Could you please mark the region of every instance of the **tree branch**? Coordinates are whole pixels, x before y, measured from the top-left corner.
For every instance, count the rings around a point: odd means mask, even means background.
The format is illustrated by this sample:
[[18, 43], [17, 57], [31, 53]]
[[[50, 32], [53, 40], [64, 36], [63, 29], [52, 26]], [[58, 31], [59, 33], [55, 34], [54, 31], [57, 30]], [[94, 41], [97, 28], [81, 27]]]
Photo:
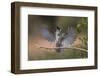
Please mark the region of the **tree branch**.
[[76, 47], [52, 47], [54, 48], [50, 47], [41, 47], [39, 48], [51, 49], [73, 49], [80, 50], [86, 52], [87, 52], [87, 49], [80, 48]]

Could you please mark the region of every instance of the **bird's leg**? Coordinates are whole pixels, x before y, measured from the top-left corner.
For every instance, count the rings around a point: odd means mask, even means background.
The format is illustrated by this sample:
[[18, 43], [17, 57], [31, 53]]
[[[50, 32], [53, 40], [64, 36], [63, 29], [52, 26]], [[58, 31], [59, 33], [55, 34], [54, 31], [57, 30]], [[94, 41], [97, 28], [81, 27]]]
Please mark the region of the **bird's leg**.
[[62, 38], [59, 38], [56, 44], [57, 49], [56, 50], [57, 52], [61, 52], [61, 48], [60, 48], [62, 45]]
[[56, 50], [57, 52], [61, 52], [61, 49], [59, 48], [61, 44], [60, 45], [59, 40], [56, 44], [57, 49]]

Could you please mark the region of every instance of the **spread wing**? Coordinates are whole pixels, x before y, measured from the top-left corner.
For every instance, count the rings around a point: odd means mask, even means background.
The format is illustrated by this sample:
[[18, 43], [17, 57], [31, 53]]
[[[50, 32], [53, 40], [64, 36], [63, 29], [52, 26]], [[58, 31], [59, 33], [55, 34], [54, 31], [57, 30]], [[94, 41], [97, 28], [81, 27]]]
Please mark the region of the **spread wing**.
[[52, 42], [53, 41], [55, 41], [55, 36], [53, 35], [54, 34], [50, 32], [48, 28], [48, 26], [45, 26], [41, 28], [41, 32], [42, 34], [45, 39]]
[[67, 33], [64, 38], [62, 43], [63, 47], [70, 47], [71, 45], [74, 41], [76, 37], [76, 29], [74, 27], [70, 26], [69, 25], [67, 32], [66, 30]]

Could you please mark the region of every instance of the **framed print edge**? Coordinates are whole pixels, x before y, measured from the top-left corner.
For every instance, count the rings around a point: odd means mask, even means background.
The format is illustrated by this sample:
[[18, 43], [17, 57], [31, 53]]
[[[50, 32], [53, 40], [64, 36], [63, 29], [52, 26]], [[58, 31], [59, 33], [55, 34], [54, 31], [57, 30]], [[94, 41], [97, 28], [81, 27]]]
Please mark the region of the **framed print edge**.
[[[17, 42], [19, 40], [17, 39], [19, 36], [18, 36], [19, 35], [17, 31], [18, 31], [18, 28], [17, 29], [18, 26], [17, 23], [19, 23], [19, 22], [17, 22], [18, 21], [17, 18], [16, 18], [17, 14], [16, 14], [16, 10], [17, 8], [16, 8], [16, 3], [11, 3], [11, 71], [12, 73], [18, 73], [18, 70], [19, 70], [19, 63], [18, 62], [20, 61], [18, 60], [19, 58], [18, 57], [20, 56], [18, 56], [19, 54], [16, 53], [20, 53], [18, 52], [20, 47], [18, 47], [18, 45], [19, 43]], [[18, 56], [18, 57], [15, 56]], [[17, 10], [18, 11], [18, 10]], [[18, 58], [18, 59], [17, 58]]]
[[95, 41], [94, 39], [95, 43], [94, 45], [96, 45], [94, 47], [96, 48], [94, 49], [95, 51], [94, 55], [95, 53], [95, 66], [97, 70], [98, 66], [98, 9], [99, 8], [95, 7], [95, 25], [94, 23], [95, 29], [94, 27], [95, 31]]
[[[35, 3], [19, 2], [14, 2], [12, 3], [11, 4], [11, 72], [17, 74], [32, 73], [48, 72], [51, 72], [64, 71], [80, 70], [96, 69], [97, 69], [97, 31], [98, 33], [97, 28], [97, 7], [88, 6], [84, 6], [68, 5], [52, 4]], [[55, 68], [39, 69], [31, 69], [31, 70], [29, 69], [25, 70], [21, 70], [20, 67], [20, 8], [21, 6], [36, 7], [43, 7], [48, 8], [46, 7], [53, 8], [62, 8], [66, 9], [67, 6], [67, 9], [77, 9], [84, 10], [82, 9], [87, 10], [93, 10], [95, 14], [94, 17], [95, 15], [94, 27], [95, 25], [94, 29], [95, 31], [94, 30], [95, 34], [94, 32], [95, 35], [94, 40], [95, 38], [94, 43], [94, 51], [95, 49], [94, 58], [94, 64], [93, 66], [89, 65], [91, 66], [85, 66], [71, 67], [67, 67]]]

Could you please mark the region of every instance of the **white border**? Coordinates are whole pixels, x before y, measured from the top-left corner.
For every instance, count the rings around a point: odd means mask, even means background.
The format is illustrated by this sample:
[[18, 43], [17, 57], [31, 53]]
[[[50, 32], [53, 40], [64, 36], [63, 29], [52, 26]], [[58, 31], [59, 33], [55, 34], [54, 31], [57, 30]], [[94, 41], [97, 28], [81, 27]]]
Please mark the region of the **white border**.
[[[76, 10], [72, 9], [65, 9], [49, 8], [33, 7], [21, 7], [20, 10], [20, 18], [21, 16], [20, 25], [20, 45], [21, 43], [20, 48], [20, 68], [21, 70], [30, 69], [36, 69], [51, 68], [67, 67], [83, 66], [87, 66], [94, 65], [94, 11], [82, 10], [74, 9]], [[71, 59], [55, 60], [50, 60], [34, 61], [28, 61], [28, 14], [39, 15], [44, 15], [59, 16], [72, 16], [76, 17], [74, 16], [79, 17], [88, 17], [88, 58], [86, 59]]]

